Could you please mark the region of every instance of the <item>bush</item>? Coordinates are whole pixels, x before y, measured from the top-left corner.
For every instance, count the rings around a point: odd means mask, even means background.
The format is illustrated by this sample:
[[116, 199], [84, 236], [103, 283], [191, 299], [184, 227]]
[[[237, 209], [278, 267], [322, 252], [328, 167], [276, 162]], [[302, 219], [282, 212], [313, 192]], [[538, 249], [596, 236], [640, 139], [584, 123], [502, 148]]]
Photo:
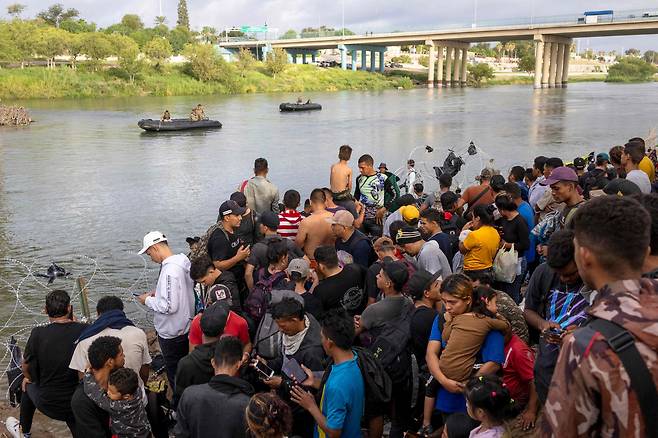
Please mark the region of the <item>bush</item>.
[[495, 77], [494, 71], [492, 67], [485, 63], [481, 63], [477, 64], [468, 64], [467, 69], [469, 74], [468, 79], [472, 82], [475, 87], [481, 86], [482, 81], [492, 79]]
[[425, 67], [429, 67], [429, 56], [420, 56], [419, 59], [419, 64]]
[[161, 37], [157, 37], [149, 41], [144, 48], [144, 52], [147, 57], [155, 64], [155, 67], [161, 70], [163, 66], [166, 62], [172, 55], [173, 50], [171, 45], [167, 39]]
[[625, 57], [620, 59], [618, 63], [609, 68], [606, 82], [644, 82], [651, 81], [658, 70], [656, 67], [640, 58], [632, 57]]
[[411, 58], [410, 55], [402, 54], [404, 55], [401, 55], [391, 58], [391, 61], [395, 63], [408, 64], [412, 63], [411, 62]]
[[187, 44], [183, 51], [184, 56], [189, 60], [191, 75], [197, 79], [205, 82], [219, 79], [222, 71], [221, 60], [212, 45], [206, 44]]

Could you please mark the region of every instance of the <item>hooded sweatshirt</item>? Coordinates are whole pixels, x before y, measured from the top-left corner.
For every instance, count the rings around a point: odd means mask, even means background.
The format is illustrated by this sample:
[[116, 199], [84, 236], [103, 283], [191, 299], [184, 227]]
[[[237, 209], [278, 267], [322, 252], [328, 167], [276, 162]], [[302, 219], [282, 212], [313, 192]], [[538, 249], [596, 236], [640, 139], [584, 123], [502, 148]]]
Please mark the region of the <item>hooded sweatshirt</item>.
[[[630, 384], [630, 378], [619, 358], [610, 348], [600, 333], [585, 325], [564, 341], [553, 378], [545, 409], [541, 436], [578, 437], [604, 436], [639, 437], [647, 436], [644, 419], [635, 393]], [[653, 377], [654, 382], [658, 388], [658, 280], [643, 279], [618, 281], [601, 288], [589, 310], [590, 315], [622, 325], [635, 339], [635, 345]]]
[[171, 339], [188, 333], [191, 320], [194, 315], [195, 306], [194, 283], [190, 276], [190, 260], [183, 254], [176, 254], [165, 259], [162, 263], [154, 297], [148, 297], [145, 302], [146, 306], [154, 311], [154, 326], [159, 336], [165, 339]]
[[200, 345], [179, 361], [175, 379], [175, 390], [173, 396], [175, 406], [186, 388], [190, 386], [208, 383], [215, 373], [211, 363], [211, 360], [214, 356], [216, 342], [209, 343]]
[[191, 437], [200, 438], [223, 437], [240, 438], [246, 436], [247, 427], [245, 419], [245, 410], [254, 391], [252, 386], [247, 382], [239, 378], [226, 375], [215, 375], [207, 384], [190, 386], [183, 394], [177, 409], [177, 423], [174, 430], [176, 438], [186, 438]]

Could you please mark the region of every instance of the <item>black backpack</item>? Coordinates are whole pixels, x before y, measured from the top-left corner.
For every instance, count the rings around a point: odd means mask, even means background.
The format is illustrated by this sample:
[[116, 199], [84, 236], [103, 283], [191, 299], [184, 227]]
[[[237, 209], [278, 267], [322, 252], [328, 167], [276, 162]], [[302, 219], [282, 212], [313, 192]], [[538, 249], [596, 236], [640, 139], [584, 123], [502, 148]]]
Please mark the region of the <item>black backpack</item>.
[[412, 305], [407, 305], [399, 316], [386, 322], [383, 326], [373, 331], [374, 340], [369, 349], [372, 354], [381, 364], [391, 379], [394, 384], [407, 383], [411, 377], [412, 373], [412, 365], [411, 332], [410, 328]]

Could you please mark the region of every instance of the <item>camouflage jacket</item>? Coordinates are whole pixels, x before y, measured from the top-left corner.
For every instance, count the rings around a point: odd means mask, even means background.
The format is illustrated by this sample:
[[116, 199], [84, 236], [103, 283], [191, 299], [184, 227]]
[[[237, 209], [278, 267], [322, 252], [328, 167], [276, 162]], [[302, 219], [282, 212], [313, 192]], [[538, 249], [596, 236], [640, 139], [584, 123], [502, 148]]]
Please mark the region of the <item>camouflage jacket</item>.
[[529, 345], [529, 336], [528, 327], [524, 317], [523, 311], [506, 292], [496, 291], [497, 295], [497, 303], [498, 313], [502, 315], [511, 325], [511, 331], [515, 334], [527, 344]]
[[[584, 326], [565, 338], [554, 373], [545, 407], [541, 437], [641, 437], [646, 436], [643, 416], [636, 396], [630, 386], [630, 379], [617, 355], [611, 350], [600, 334], [589, 327]], [[640, 354], [645, 360], [656, 384], [658, 387], [658, 281], [644, 278], [639, 280], [626, 280], [613, 283], [601, 288], [589, 310], [590, 315], [617, 323], [633, 334]]]

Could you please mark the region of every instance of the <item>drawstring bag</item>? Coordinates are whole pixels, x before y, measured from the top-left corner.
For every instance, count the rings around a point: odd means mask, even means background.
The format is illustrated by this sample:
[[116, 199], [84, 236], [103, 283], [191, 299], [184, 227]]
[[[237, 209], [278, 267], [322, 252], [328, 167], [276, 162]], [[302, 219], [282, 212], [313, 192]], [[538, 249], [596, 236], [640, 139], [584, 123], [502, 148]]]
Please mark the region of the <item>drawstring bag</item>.
[[517, 266], [519, 262], [518, 252], [514, 248], [514, 244], [511, 249], [507, 250], [504, 248], [499, 249], [493, 263], [494, 279], [504, 283], [513, 283], [517, 274]]

